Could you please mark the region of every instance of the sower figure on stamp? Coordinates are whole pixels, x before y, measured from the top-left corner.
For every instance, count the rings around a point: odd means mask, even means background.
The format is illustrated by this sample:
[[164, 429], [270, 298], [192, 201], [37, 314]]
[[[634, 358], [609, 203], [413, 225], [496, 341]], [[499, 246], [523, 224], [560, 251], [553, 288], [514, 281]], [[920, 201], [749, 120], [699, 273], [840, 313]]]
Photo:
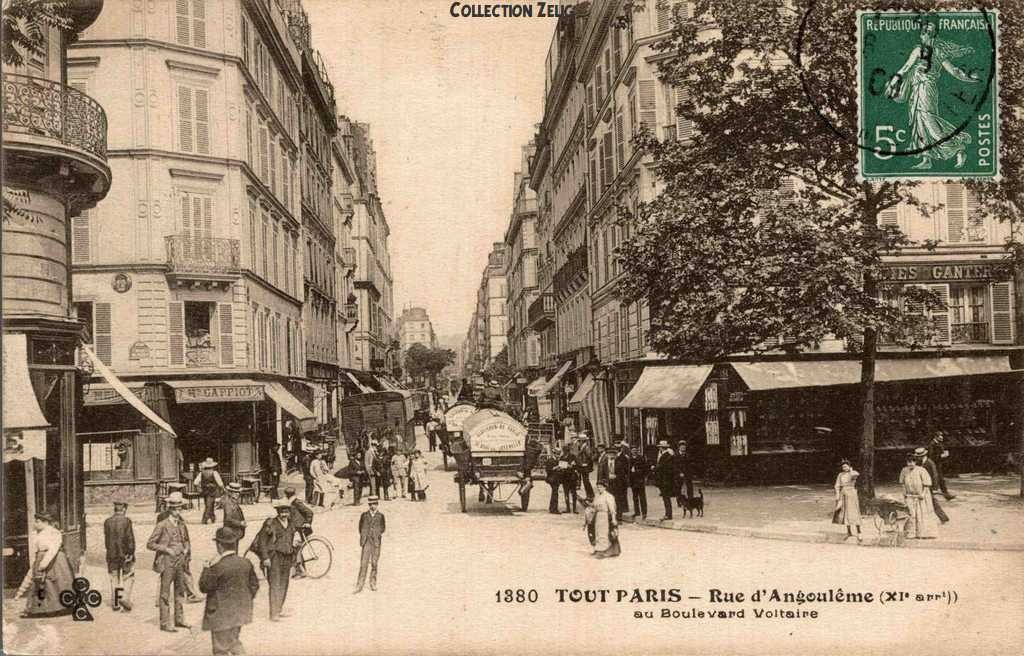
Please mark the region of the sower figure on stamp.
[[[176, 632], [176, 627], [191, 628], [184, 620], [183, 602], [185, 595], [186, 564], [191, 552], [189, 535], [187, 527], [180, 515], [180, 509], [184, 504], [184, 499], [180, 492], [173, 492], [165, 500], [167, 514], [157, 524], [147, 543], [147, 549], [156, 552], [153, 569], [160, 575], [159, 606], [161, 631]], [[171, 623], [171, 605], [172, 587], [174, 602], [174, 619]]]
[[259, 589], [259, 582], [251, 562], [236, 553], [237, 545], [242, 536], [235, 529], [225, 526], [217, 530], [214, 538], [218, 555], [205, 563], [199, 579], [200, 590], [206, 594], [206, 604], [202, 626], [203, 630], [211, 631], [213, 655], [235, 655], [246, 653], [239, 639], [241, 627], [252, 622], [253, 610], [253, 601]]
[[135, 556], [136, 545], [132, 522], [127, 516], [127, 502], [117, 499], [114, 503], [114, 514], [104, 521], [104, 533], [106, 552], [106, 558], [111, 590], [110, 602], [113, 610], [132, 611], [131, 595], [134, 584]]
[[200, 473], [195, 477], [194, 484], [202, 495], [204, 506], [204, 510], [201, 523], [216, 523], [215, 510], [215, 501], [224, 487], [220, 474], [216, 471], [217, 462], [208, 457], [200, 465]]
[[372, 495], [368, 497], [369, 510], [363, 512], [359, 521], [359, 528], [361, 551], [360, 569], [354, 593], [361, 592], [366, 580], [367, 570], [370, 569], [370, 589], [374, 591], [377, 589], [378, 560], [380, 555], [382, 536], [385, 531], [386, 523], [383, 514], [378, 511], [378, 496]]
[[291, 521], [292, 506], [287, 500], [278, 500], [274, 505], [277, 516], [266, 519], [255, 539], [251, 549], [255, 551], [259, 557], [268, 583], [269, 593], [269, 612], [270, 620], [276, 622], [288, 615], [282, 611], [286, 598], [296, 551], [295, 544], [297, 538], [295, 525]]

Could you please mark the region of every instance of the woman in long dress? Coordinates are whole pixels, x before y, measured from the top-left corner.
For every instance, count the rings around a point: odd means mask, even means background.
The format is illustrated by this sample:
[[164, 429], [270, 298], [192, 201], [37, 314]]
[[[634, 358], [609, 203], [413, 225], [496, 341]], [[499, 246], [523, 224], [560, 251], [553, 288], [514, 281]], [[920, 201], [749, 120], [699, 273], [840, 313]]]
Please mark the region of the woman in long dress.
[[905, 501], [910, 513], [910, 519], [905, 530], [908, 538], [932, 539], [938, 537], [938, 526], [932, 503], [931, 487], [932, 483], [929, 473], [925, 468], [917, 465], [915, 458], [911, 455], [908, 459], [907, 464], [901, 472], [899, 481], [903, 485]]
[[927, 22], [922, 25], [920, 33], [920, 45], [912, 49], [906, 61], [887, 83], [885, 90], [887, 96], [899, 103], [907, 102], [912, 146], [916, 149], [926, 149], [919, 153], [921, 160], [911, 168], [929, 170], [933, 159], [944, 160], [955, 159], [955, 168], [962, 168], [966, 160], [966, 150], [973, 138], [965, 131], [957, 132], [958, 127], [940, 115], [938, 84], [943, 70], [962, 82], [977, 83], [981, 80], [975, 73], [970, 74], [953, 64], [951, 60], [972, 53], [974, 48], [955, 44], [936, 37], [937, 28], [934, 23]]
[[615, 499], [607, 490], [607, 483], [604, 479], [597, 481], [596, 494], [592, 506], [595, 512], [594, 525], [595, 541], [593, 555], [599, 558], [619, 556], [620, 550], [617, 536], [618, 526]]
[[846, 526], [848, 537], [853, 537], [853, 527], [856, 527], [857, 541], [861, 543], [861, 516], [856, 484], [859, 473], [853, 469], [849, 461], [844, 459], [841, 463], [841, 470], [836, 479], [834, 487], [836, 498], [836, 509], [838, 513], [838, 523]]
[[[315, 489], [317, 496], [317, 505], [324, 506], [329, 495], [339, 492], [337, 481], [332, 475], [328, 467], [321, 454], [317, 453], [310, 465], [310, 472], [313, 477]], [[340, 493], [332, 499], [328, 509], [332, 509], [340, 501]]]
[[412, 482], [414, 494], [414, 500], [422, 501], [426, 501], [426, 490], [429, 486], [427, 479], [426, 463], [422, 456], [421, 451], [415, 449], [410, 465], [410, 475]]
[[46, 513], [36, 513], [35, 518], [35, 534], [31, 567], [18, 591], [18, 595], [27, 597], [26, 608], [22, 617], [44, 617], [70, 613], [73, 609], [60, 604], [60, 595], [62, 591], [71, 591], [74, 577], [70, 562], [62, 546], [62, 535], [51, 516]]

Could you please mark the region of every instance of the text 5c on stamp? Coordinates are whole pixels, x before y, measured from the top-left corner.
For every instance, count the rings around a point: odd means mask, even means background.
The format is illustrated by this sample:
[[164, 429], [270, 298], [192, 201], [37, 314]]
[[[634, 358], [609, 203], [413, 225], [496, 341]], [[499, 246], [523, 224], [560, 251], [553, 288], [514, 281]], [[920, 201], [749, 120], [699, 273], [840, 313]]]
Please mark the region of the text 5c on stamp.
[[883, 11], [860, 11], [857, 17], [859, 126], [861, 143], [858, 174], [865, 179], [998, 178], [999, 121], [998, 84], [998, 14], [993, 10], [919, 12]]

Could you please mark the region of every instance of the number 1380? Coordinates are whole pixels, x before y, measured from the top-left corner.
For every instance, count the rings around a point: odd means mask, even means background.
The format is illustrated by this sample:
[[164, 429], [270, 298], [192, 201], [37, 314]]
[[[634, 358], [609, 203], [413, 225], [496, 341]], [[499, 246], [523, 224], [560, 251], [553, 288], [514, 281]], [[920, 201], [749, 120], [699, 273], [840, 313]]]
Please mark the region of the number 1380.
[[538, 592], [534, 589], [527, 590], [521, 589], [505, 589], [496, 591], [496, 602], [501, 603], [534, 603], [538, 601]]

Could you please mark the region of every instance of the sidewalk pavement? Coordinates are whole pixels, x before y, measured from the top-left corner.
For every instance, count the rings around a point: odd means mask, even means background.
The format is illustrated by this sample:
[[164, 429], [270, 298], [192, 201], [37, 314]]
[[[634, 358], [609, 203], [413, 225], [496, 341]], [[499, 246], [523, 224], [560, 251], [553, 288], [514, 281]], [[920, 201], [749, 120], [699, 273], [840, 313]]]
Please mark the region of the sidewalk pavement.
[[[673, 500], [673, 521], [663, 521], [664, 507], [656, 487], [647, 486], [648, 517], [646, 521], [632, 519], [633, 501], [629, 493], [629, 511], [624, 514], [624, 521], [657, 528], [791, 541], [847, 543], [845, 527], [831, 524], [831, 515], [835, 505], [834, 488], [823, 485], [793, 485], [758, 487], [709, 487], [698, 482], [694, 491], [704, 490], [704, 517], [685, 515]], [[934, 540], [905, 540], [903, 545], [914, 548], [1024, 551], [1024, 498], [1019, 496], [1020, 480], [1018, 476], [965, 475], [947, 479], [949, 489], [957, 498], [950, 501], [938, 498], [951, 521], [939, 526], [939, 537]], [[864, 545], [890, 545], [890, 535], [880, 535], [873, 517], [865, 516], [862, 528]], [[876, 496], [902, 501], [902, 488], [891, 483], [876, 487]], [[545, 486], [537, 486], [542, 492], [537, 501], [547, 500]], [[578, 519], [578, 515], [561, 516]], [[564, 497], [559, 506], [564, 509]]]

